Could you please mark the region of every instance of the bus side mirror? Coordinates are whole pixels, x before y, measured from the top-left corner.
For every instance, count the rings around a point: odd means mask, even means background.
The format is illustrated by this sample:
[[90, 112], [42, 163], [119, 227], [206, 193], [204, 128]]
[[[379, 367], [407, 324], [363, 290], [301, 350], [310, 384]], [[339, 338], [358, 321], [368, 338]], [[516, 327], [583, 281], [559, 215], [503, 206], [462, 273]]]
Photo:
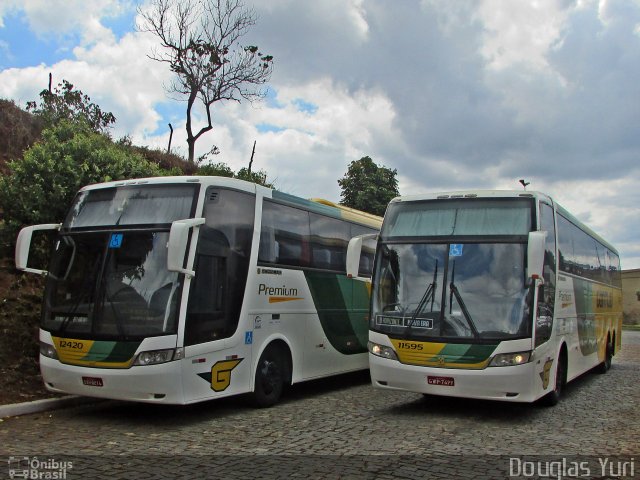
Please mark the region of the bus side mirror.
[[362, 249], [363, 240], [373, 239], [377, 238], [377, 234], [364, 234], [352, 238], [349, 242], [347, 250], [346, 263], [346, 272], [348, 278], [358, 278], [360, 264], [360, 260]]
[[543, 270], [545, 250], [545, 243], [547, 232], [545, 231], [536, 231], [534, 232], [530, 232], [528, 237], [527, 258], [527, 278], [538, 279], [542, 280], [543, 276]]
[[187, 244], [189, 237], [189, 233], [190, 229], [205, 223], [205, 218], [194, 218], [190, 219], [178, 220], [172, 223], [169, 236], [167, 258], [167, 270], [186, 274], [191, 277], [195, 276], [195, 271], [183, 268], [184, 258], [187, 248]]
[[42, 275], [47, 273], [47, 271], [27, 267], [33, 231], [55, 230], [59, 230], [62, 224], [41, 224], [22, 228], [19, 233], [16, 244], [15, 253], [15, 261], [16, 269], [31, 273], [41, 274]]

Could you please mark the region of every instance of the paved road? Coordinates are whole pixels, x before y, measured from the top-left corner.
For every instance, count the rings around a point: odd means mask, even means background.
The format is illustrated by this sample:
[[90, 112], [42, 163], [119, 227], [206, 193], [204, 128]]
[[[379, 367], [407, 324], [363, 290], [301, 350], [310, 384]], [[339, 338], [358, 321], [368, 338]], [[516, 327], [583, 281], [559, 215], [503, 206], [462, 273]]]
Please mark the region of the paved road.
[[640, 332], [625, 332], [623, 351], [616, 358], [608, 375], [587, 374], [570, 384], [562, 402], [554, 408], [512, 404], [440, 398], [426, 400], [419, 394], [374, 391], [365, 372], [293, 387], [281, 404], [269, 409], [255, 410], [237, 399], [227, 399], [185, 407], [166, 407], [118, 402], [107, 402], [8, 419], [0, 423], [0, 478], [21, 478], [22, 467], [29, 459], [31, 472], [58, 473], [57, 478], [158, 478], [416, 478], [532, 478], [532, 474], [554, 478], [640, 478], [640, 386]]

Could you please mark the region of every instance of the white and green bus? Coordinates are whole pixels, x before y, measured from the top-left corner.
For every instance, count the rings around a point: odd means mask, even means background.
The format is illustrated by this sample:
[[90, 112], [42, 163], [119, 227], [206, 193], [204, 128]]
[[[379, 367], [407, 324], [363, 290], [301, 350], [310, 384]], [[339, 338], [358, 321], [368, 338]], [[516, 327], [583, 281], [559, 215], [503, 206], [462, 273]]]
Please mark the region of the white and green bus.
[[[374, 387], [436, 395], [523, 402], [543, 401], [555, 405], [566, 382], [595, 367], [604, 373], [610, 366], [612, 357], [621, 346], [622, 308], [620, 266], [617, 250], [546, 195], [534, 192], [498, 191], [472, 191], [395, 198], [389, 205], [377, 243], [373, 281], [369, 342], [371, 376]], [[361, 237], [350, 241], [347, 273], [355, 278]]]
[[[369, 285], [346, 279], [346, 249], [351, 237], [380, 231], [381, 218], [319, 200], [306, 200], [240, 180], [217, 177], [167, 177], [114, 182], [88, 186], [79, 191], [63, 223], [26, 227], [19, 234], [16, 250], [16, 268], [47, 275], [40, 328], [40, 367], [45, 386], [51, 391], [106, 398], [157, 403], [184, 404], [250, 392], [259, 407], [274, 404], [287, 384], [367, 368]], [[54, 230], [55, 240], [48, 270], [38, 269], [28, 263], [32, 234], [39, 230]], [[372, 247], [362, 254], [359, 275], [370, 276], [374, 251]]]

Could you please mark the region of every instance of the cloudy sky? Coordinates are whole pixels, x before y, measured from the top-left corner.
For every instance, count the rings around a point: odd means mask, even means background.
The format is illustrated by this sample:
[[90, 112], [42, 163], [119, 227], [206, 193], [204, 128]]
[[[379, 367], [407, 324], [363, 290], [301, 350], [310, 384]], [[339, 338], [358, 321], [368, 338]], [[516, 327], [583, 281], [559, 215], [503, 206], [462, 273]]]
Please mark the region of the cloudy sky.
[[[521, 189], [518, 179], [525, 178], [533, 189], [546, 192], [620, 249], [623, 269], [640, 267], [640, 0], [244, 0], [257, 13], [257, 23], [241, 42], [256, 45], [276, 58], [267, 98], [259, 104], [222, 103], [214, 112], [214, 130], [197, 142], [198, 155], [217, 145], [221, 152], [213, 161], [224, 161], [235, 170], [247, 165], [254, 140], [257, 144], [254, 166], [265, 169], [280, 189], [296, 195], [340, 200], [337, 179], [343, 176], [350, 162], [368, 154], [377, 163], [397, 170], [402, 195], [457, 189]], [[184, 125], [185, 104], [165, 94], [172, 77], [165, 65], [147, 59], [158, 40], [135, 29], [137, 8], [147, 8], [148, 0], [0, 0], [0, 97], [13, 99], [22, 107], [47, 86], [50, 71], [56, 84], [65, 78], [118, 118], [113, 137], [129, 135], [136, 144], [167, 148], [170, 122], [174, 127], [173, 147], [186, 156]]]

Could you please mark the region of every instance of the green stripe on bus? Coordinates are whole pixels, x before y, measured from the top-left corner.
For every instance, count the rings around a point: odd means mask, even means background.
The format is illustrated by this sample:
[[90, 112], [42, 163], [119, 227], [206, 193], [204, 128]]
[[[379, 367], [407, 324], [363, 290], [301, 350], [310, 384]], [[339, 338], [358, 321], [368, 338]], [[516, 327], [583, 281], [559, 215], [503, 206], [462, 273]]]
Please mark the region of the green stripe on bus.
[[133, 356], [138, 348], [141, 342], [137, 341], [135, 342], [116, 342], [109, 356], [102, 361], [107, 362], [111, 362], [116, 363], [129, 361]]
[[344, 354], [364, 353], [367, 349], [368, 327], [368, 291], [364, 283], [345, 278], [343, 274], [320, 272], [306, 271], [305, 274], [320, 321], [328, 340], [335, 349]]

